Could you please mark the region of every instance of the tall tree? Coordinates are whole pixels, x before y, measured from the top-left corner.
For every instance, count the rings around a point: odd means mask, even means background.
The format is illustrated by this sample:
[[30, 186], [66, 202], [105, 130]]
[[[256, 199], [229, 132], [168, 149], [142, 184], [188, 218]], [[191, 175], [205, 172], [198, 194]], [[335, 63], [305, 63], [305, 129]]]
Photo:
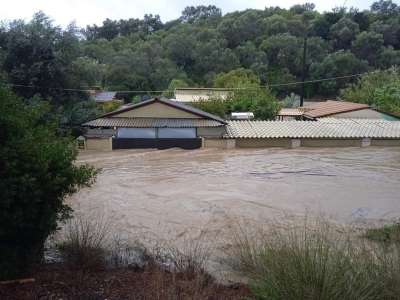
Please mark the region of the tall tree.
[[213, 5], [203, 6], [205, 5], [200, 5], [198, 6], [189, 6], [185, 8], [182, 12], [182, 17], [181, 15], [180, 20], [183, 22], [192, 23], [196, 23], [202, 21], [213, 19], [217, 19], [221, 17], [222, 15], [221, 9]]
[[347, 17], [343, 17], [336, 23], [330, 28], [330, 32], [333, 42], [335, 49], [347, 49], [351, 47], [351, 43], [359, 32], [359, 25], [351, 20], [351, 19]]
[[58, 222], [68, 217], [71, 209], [64, 201], [67, 196], [75, 192], [79, 187], [91, 184], [95, 174], [94, 168], [86, 166], [78, 166], [74, 164], [76, 152], [74, 143], [68, 138], [59, 137], [55, 124], [48, 123], [46, 105], [29, 106], [5, 88], [0, 87], [0, 154], [2, 158], [0, 162], [0, 187], [2, 191], [0, 207], [0, 280], [26, 276], [30, 268], [42, 258], [44, 243], [48, 236], [57, 230]]
[[352, 44], [352, 51], [356, 54], [358, 58], [368, 61], [370, 65], [374, 66], [378, 66], [378, 59], [383, 49], [383, 35], [378, 33], [370, 32], [366, 32], [364, 31], [358, 35]]

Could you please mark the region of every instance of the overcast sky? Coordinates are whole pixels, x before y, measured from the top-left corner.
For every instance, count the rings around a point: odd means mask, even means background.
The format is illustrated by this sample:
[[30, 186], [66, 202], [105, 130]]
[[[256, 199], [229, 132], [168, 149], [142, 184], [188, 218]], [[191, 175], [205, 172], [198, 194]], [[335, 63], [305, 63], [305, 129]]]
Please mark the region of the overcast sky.
[[[104, 19], [109, 18], [111, 19], [142, 18], [144, 14], [159, 14], [164, 22], [179, 17], [184, 7], [192, 5], [207, 5], [212, 4], [222, 9], [223, 13], [250, 8], [255, 8], [262, 9], [271, 6], [279, 6], [287, 8], [295, 4], [307, 2], [307, 1], [291, 0], [220, 0], [214, 1], [192, 0], [83, 0], [3, 0], [4, 2], [0, 11], [0, 20], [24, 19], [29, 20], [33, 13], [42, 10], [54, 20], [55, 24], [64, 26], [72, 21], [76, 21], [77, 25], [83, 27], [89, 24], [101, 24]], [[353, 6], [362, 9], [368, 8], [375, 0], [309, 0], [308, 2], [314, 2], [318, 11], [325, 11], [337, 6]]]

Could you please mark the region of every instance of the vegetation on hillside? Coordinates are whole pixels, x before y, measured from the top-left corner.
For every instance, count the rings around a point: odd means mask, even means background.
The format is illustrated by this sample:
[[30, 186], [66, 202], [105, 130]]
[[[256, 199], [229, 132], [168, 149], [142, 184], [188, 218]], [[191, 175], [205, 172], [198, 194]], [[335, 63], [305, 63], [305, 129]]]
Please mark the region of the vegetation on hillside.
[[[95, 25], [82, 29], [72, 24], [65, 29], [58, 27], [42, 12], [36, 13], [30, 21], [17, 20], [3, 23], [0, 27], [0, 80], [12, 85], [13, 90], [27, 102], [36, 96], [51, 103], [52, 114], [60, 114], [60, 126], [64, 128], [76, 128], [82, 122], [95, 116], [99, 112], [84, 90], [94, 86], [110, 90], [146, 90], [167, 91], [165, 95], [172, 96], [173, 88], [188, 86], [218, 87], [220, 78], [234, 70], [245, 70], [255, 84], [269, 85], [273, 93], [283, 97], [299, 91], [299, 85], [273, 85], [300, 81], [304, 68], [308, 80], [341, 76], [391, 67], [400, 63], [400, 7], [389, 0], [378, 0], [367, 10], [349, 9], [342, 7], [323, 13], [316, 11], [313, 4], [294, 5], [289, 10], [271, 6], [263, 10], [249, 9], [223, 15], [220, 9], [212, 5], [185, 8], [178, 19], [163, 23], [157, 15], [145, 15], [143, 19], [112, 20], [106, 19], [101, 26]], [[356, 77], [315, 83], [306, 85], [306, 96], [320, 95], [334, 96], [349, 83], [355, 82]], [[305, 37], [307, 37], [307, 62], [303, 69], [302, 58]], [[144, 94], [131, 93], [123, 96], [127, 100], [136, 99]], [[241, 87], [242, 81], [231, 81], [230, 86]], [[393, 92], [382, 91], [382, 98]], [[147, 96], [161, 94], [161, 92], [149, 92]]]
[[[97, 83], [112, 89], [138, 89], [153, 90], [165, 89], [173, 79], [183, 80], [190, 85], [207, 86], [217, 86], [215, 79], [221, 73], [226, 73], [239, 68], [252, 70], [260, 80], [261, 84], [285, 83], [300, 80], [303, 68], [302, 63], [303, 44], [304, 36], [308, 37], [307, 47], [308, 58], [306, 67], [309, 79], [315, 79], [340, 76], [364, 72], [379, 68], [386, 68], [400, 63], [400, 8], [394, 2], [381, 0], [374, 3], [369, 10], [361, 11], [355, 8], [336, 8], [328, 12], [320, 13], [315, 10], [313, 4], [296, 5], [289, 9], [270, 7], [263, 10], [250, 9], [222, 15], [221, 10], [213, 6], [188, 7], [182, 13], [181, 18], [163, 24], [157, 16], [145, 16], [143, 20], [134, 19], [114, 21], [106, 19], [102, 26], [88, 26], [83, 33], [86, 39], [82, 46], [85, 55], [108, 67]], [[308, 86], [308, 94], [335, 95], [339, 88], [343, 88], [349, 79], [325, 82]], [[285, 94], [299, 87], [288, 86], [276, 90]]]

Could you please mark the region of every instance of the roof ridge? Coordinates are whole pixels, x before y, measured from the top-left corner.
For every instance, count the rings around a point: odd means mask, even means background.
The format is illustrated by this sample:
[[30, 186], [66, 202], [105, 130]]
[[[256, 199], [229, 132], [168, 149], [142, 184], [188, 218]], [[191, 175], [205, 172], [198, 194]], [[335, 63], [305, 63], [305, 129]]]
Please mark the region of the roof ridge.
[[136, 108], [151, 104], [158, 101], [159, 102], [190, 113], [209, 119], [217, 121], [223, 124], [227, 123], [225, 120], [215, 115], [201, 110], [194, 107], [177, 102], [166, 98], [161, 96], [162, 97], [157, 97], [144, 101], [125, 107], [116, 110], [102, 115], [93, 120], [110, 116], [113, 116], [120, 113], [132, 110]]

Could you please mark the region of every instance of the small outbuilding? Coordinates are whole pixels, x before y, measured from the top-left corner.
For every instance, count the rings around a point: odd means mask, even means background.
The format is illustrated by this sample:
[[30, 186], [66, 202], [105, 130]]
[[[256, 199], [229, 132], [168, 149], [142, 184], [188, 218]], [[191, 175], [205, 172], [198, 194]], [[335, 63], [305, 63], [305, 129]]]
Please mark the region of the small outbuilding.
[[226, 121], [216, 116], [184, 104], [161, 97], [152, 99], [135, 104], [125, 106], [115, 111], [105, 114], [98, 118], [83, 124], [86, 129], [85, 137], [86, 139], [86, 149], [101, 150], [140, 148], [157, 148], [162, 149], [174, 147], [178, 147], [186, 149], [193, 149], [202, 147], [203, 138], [219, 139], [223, 137], [226, 132]]

